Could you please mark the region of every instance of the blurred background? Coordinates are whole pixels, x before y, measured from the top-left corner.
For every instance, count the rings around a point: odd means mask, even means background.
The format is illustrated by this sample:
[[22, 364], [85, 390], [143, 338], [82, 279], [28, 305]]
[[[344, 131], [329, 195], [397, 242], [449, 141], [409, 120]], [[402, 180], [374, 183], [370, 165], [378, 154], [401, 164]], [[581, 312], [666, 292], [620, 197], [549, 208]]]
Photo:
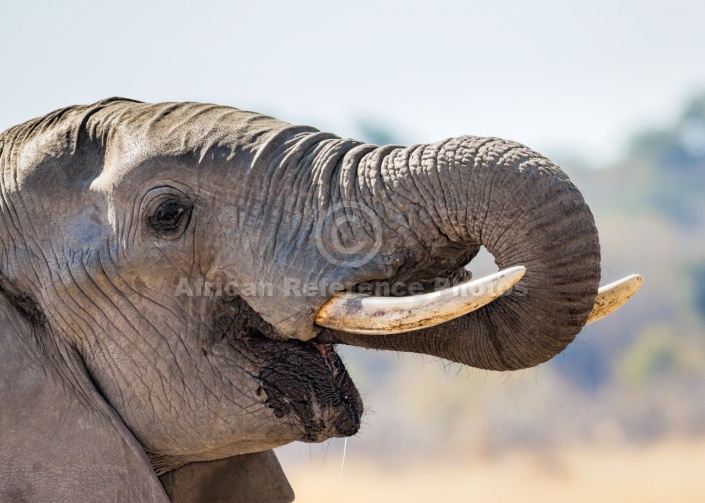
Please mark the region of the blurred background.
[[[375, 143], [424, 143], [462, 134], [505, 137], [527, 144], [560, 164], [583, 192], [596, 217], [603, 249], [603, 285], [637, 271], [645, 276], [645, 286], [623, 310], [585, 329], [567, 350], [547, 364], [517, 373], [490, 373], [423, 357], [344, 349], [340, 350], [367, 403], [362, 431], [354, 438], [316, 445], [294, 444], [277, 451], [300, 501], [427, 501], [618, 502], [705, 501], [705, 63], [705, 3], [692, 0], [596, 0], [578, 5], [558, 0], [479, 2], [475, 1], [239, 2], [234, 1], [0, 2], [0, 130], [60, 107], [118, 95], [146, 101], [197, 100], [249, 109]], [[478, 275], [493, 268], [487, 254], [470, 267]]]

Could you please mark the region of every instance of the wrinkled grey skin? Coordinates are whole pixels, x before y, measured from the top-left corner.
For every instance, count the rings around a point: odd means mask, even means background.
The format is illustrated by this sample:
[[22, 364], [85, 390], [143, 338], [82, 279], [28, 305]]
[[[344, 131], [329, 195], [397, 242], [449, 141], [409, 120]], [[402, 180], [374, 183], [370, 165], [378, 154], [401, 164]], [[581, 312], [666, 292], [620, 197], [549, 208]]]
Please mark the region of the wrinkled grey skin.
[[[223, 501], [289, 501], [294, 497], [270, 449], [297, 440], [313, 442], [357, 433], [363, 408], [359, 395], [330, 343], [430, 354], [484, 369], [519, 369], [545, 362], [572, 341], [587, 319], [599, 284], [599, 245], [593, 218], [581, 195], [560, 169], [523, 145], [492, 138], [463, 137], [429, 145], [376, 147], [228, 107], [187, 103], [146, 104], [115, 98], [87, 106], [68, 107], [11, 129], [0, 135], [0, 196], [0, 330], [0, 501], [210, 501], [214, 478], [226, 478], [217, 488]], [[457, 278], [482, 245], [490, 249], [501, 268], [522, 264], [528, 269], [518, 291], [458, 320], [410, 334], [369, 338], [320, 329], [314, 325], [315, 314], [331, 293], [323, 288], [306, 295], [291, 295], [290, 280], [354, 289], [363, 282], [420, 282], [430, 286], [435, 278]], [[339, 242], [360, 244], [361, 255], [374, 244], [380, 245], [371, 259], [352, 268], [321, 253], [315, 235], [331, 235], [329, 213], [341, 201], [371, 209], [335, 230]], [[222, 296], [175, 295], [182, 279], [190, 281], [237, 282], [238, 289]], [[243, 288], [251, 282], [272, 286], [266, 295]], [[261, 467], [254, 479], [249, 462]], [[263, 458], [241, 457], [261, 451]]]

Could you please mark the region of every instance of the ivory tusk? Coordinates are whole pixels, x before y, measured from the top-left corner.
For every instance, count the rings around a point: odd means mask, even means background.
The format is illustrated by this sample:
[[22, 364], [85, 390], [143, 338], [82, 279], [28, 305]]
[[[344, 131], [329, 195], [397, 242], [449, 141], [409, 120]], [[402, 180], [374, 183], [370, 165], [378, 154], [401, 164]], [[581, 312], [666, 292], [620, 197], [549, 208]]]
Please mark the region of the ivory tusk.
[[362, 294], [346, 293], [338, 294], [323, 305], [317, 314], [316, 321], [318, 325], [350, 333], [370, 335], [384, 335], [400, 333], [435, 326], [478, 309], [502, 295], [521, 279], [526, 270], [523, 266], [515, 266], [474, 281], [470, 281], [445, 289], [424, 294], [402, 297], [378, 297]]
[[599, 289], [593, 308], [586, 323], [587, 324], [591, 323], [605, 317], [619, 308], [631, 298], [640, 288], [643, 282], [642, 276], [638, 275], [631, 275], [620, 280], [605, 286]]

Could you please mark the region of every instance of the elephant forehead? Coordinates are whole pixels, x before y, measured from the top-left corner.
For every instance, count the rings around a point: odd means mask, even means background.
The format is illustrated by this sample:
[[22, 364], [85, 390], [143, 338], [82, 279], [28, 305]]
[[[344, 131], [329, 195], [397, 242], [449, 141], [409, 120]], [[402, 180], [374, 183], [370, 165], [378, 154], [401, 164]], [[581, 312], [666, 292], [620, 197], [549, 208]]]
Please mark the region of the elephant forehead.
[[101, 135], [106, 138], [108, 148], [134, 159], [144, 159], [158, 155], [175, 156], [194, 154], [204, 156], [210, 151], [216, 149], [255, 153], [272, 133], [290, 126], [286, 123], [273, 118], [252, 112], [248, 112], [228, 107], [195, 103], [163, 103], [161, 104], [139, 104], [126, 109], [107, 110], [104, 116], [96, 119], [100, 123]]
[[226, 107], [190, 103], [182, 104], [146, 105], [125, 110], [114, 110], [101, 119], [100, 134], [105, 145], [101, 175], [92, 183], [92, 188], [111, 188], [133, 178], [144, 180], [161, 174], [165, 171], [186, 172], [202, 171], [203, 166], [210, 165], [210, 173], [198, 173], [219, 176], [238, 173], [232, 167], [248, 168], [263, 145], [280, 131], [293, 128], [288, 124], [266, 116]]
[[15, 162], [10, 165], [14, 173], [14, 184], [8, 187], [9, 191], [20, 190], [36, 193], [48, 192], [53, 195], [64, 187], [84, 183], [99, 172], [102, 156], [88, 144], [81, 145], [80, 134], [70, 123], [63, 123], [50, 128], [40, 129], [26, 140], [21, 142], [16, 151]]
[[11, 168], [15, 175], [17, 187], [42, 188], [50, 178], [52, 187], [92, 181], [108, 165], [115, 171], [113, 176], [120, 178], [121, 172], [128, 171], [150, 159], [160, 157], [189, 156], [197, 163], [208, 157], [230, 159], [239, 155], [250, 159], [273, 134], [291, 125], [270, 117], [229, 107], [194, 103], [173, 103], [147, 104], [119, 99], [111, 99], [88, 106], [76, 106], [61, 110], [19, 126], [7, 132], [5, 150], [13, 150]]

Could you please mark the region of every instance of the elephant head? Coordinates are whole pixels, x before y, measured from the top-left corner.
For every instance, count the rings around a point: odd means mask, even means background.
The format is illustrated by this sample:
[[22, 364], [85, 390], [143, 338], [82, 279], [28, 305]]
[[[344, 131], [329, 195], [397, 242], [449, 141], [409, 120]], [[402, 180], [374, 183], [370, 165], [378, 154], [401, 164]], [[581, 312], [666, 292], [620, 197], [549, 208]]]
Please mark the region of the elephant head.
[[[598, 295], [600, 249], [593, 217], [579, 192], [560, 169], [523, 145], [494, 138], [461, 137], [427, 145], [378, 147], [228, 107], [190, 103], [149, 104], [112, 98], [89, 106], [69, 107], [7, 130], [0, 137], [1, 198], [0, 203], [1, 401], [0, 492], [3, 500], [46, 500], [56, 494], [75, 502], [99, 500], [168, 501], [158, 475], [176, 502], [173, 476], [182, 465], [209, 467], [208, 462], [265, 451], [296, 440], [313, 442], [357, 433], [363, 409], [362, 401], [334, 348], [338, 344], [430, 354], [483, 369], [517, 369], [538, 365], [566, 348], [587, 321]], [[409, 333], [382, 327], [375, 336], [345, 322], [346, 314], [386, 319], [384, 309], [368, 313], [362, 294], [391, 286], [400, 303], [431, 291], [438, 283], [468, 280], [465, 267], [484, 244], [502, 269], [520, 265], [526, 272], [514, 291], [477, 310], [432, 327], [423, 313]], [[268, 460], [266, 475], [282, 478], [275, 461]], [[282, 500], [292, 497], [284, 479], [277, 494]], [[506, 285], [486, 298], [498, 297]], [[524, 270], [515, 269], [515, 282]]]

